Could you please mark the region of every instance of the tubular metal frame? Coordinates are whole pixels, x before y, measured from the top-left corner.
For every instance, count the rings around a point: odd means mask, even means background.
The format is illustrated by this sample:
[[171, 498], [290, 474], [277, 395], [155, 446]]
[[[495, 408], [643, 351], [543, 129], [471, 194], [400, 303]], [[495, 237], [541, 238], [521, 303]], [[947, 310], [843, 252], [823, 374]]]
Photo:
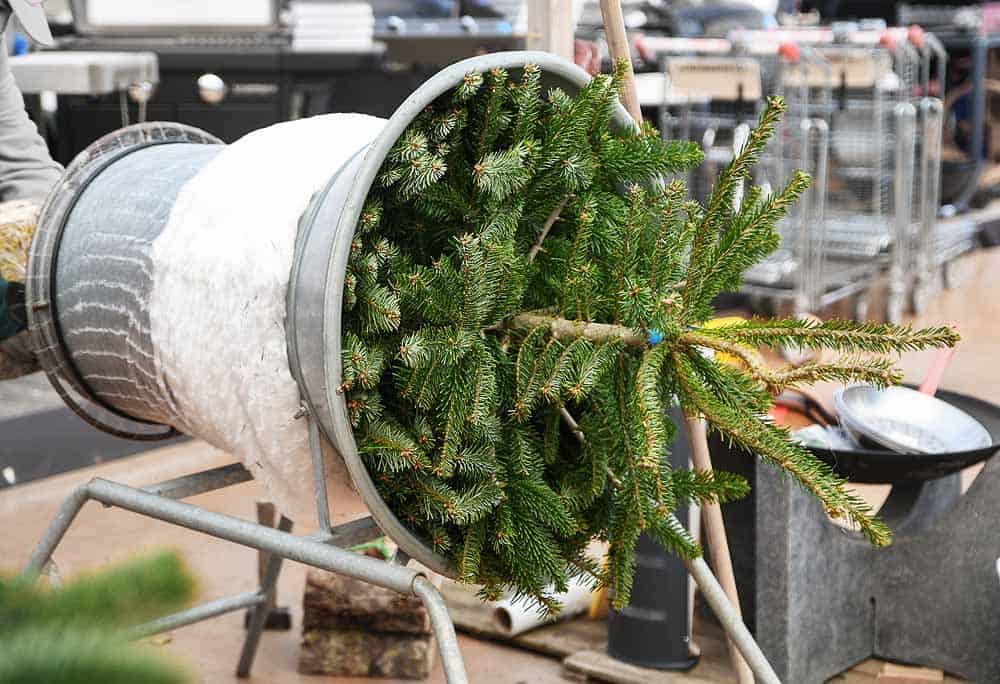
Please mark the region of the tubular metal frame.
[[[302, 417], [308, 418], [319, 531], [306, 537], [290, 534], [291, 521], [282, 515], [277, 529], [179, 501], [186, 498], [252, 480], [252, 475], [238, 462], [138, 489], [98, 477], [79, 486], [62, 504], [31, 556], [21, 576], [35, 579], [50, 566], [53, 554], [86, 502], [93, 500], [270, 554], [258, 590], [213, 600], [129, 629], [129, 638], [142, 638], [248, 608], [252, 610], [236, 671], [237, 677], [249, 677], [283, 560], [288, 559], [405, 594], [418, 596], [427, 608], [447, 684], [469, 684], [453, 621], [442, 595], [422, 572], [405, 567], [410, 558], [399, 552], [393, 562], [379, 561], [346, 549], [382, 534], [371, 516], [334, 527], [330, 525], [319, 427], [303, 406]], [[702, 557], [683, 561], [709, 606], [752, 669], [759, 684], [780, 684], [779, 678]], [[683, 530], [681, 523], [671, 515], [671, 524]]]
[[53, 553], [87, 501], [96, 501], [261, 551], [268, 554], [260, 586], [257, 590], [214, 600], [131, 628], [128, 633], [130, 638], [137, 639], [171, 630], [235, 611], [251, 608], [246, 636], [236, 670], [238, 677], [248, 677], [266, 621], [268, 602], [274, 593], [282, 562], [286, 558], [401, 593], [418, 596], [427, 608], [447, 682], [451, 684], [467, 684], [468, 680], [454, 627], [442, 595], [422, 572], [404, 567], [408, 559], [397, 557], [396, 562], [384, 562], [349, 551], [348, 547], [370, 540], [382, 534], [370, 517], [333, 527], [330, 523], [318, 425], [312, 417], [308, 416], [314, 476], [319, 532], [304, 536], [290, 534], [291, 521], [282, 515], [277, 529], [206, 509], [179, 500], [195, 495], [214, 491], [253, 479], [248, 471], [237, 463], [185, 476], [139, 489], [101, 478], [95, 478], [81, 485], [65, 500], [32, 554], [22, 576], [36, 578], [50, 563]]

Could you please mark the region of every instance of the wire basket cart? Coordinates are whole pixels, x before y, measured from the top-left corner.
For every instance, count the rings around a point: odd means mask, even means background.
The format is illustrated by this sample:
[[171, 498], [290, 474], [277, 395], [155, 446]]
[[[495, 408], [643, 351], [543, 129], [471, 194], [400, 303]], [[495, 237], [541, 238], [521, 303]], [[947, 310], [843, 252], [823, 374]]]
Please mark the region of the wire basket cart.
[[[819, 47], [837, 72], [835, 107], [823, 116], [834, 129], [832, 172], [832, 220], [826, 244], [828, 276], [836, 277], [837, 271], [849, 272], [874, 254], [888, 267], [890, 287], [886, 318], [899, 321], [908, 298], [913, 310], [918, 313], [940, 282], [951, 283], [949, 264], [976, 244], [974, 223], [960, 219], [939, 223], [943, 113], [940, 99], [934, 96], [945, 88], [947, 52], [935, 35], [914, 26], [907, 29], [861, 30], [838, 36], [838, 32], [786, 31], [781, 35]], [[837, 210], [844, 200], [843, 186], [857, 199], [859, 180], [866, 170], [851, 166], [857, 155], [848, 154], [850, 129], [862, 131], [865, 121], [871, 121], [871, 136], [902, 127], [905, 131], [895, 139], [895, 150], [878, 153], [884, 167], [892, 169], [892, 188], [883, 180], [878, 191], [872, 186], [872, 211], [859, 214]], [[768, 39], [768, 32], [754, 32], [743, 37], [748, 44], [757, 45]], [[907, 107], [895, 108], [908, 101], [916, 110], [915, 136], [909, 133], [911, 113]], [[872, 103], [868, 113], [851, 99]], [[862, 151], [870, 148], [861, 135], [856, 147]], [[904, 189], [912, 174], [912, 186], [908, 197]], [[881, 125], [891, 107], [893, 120]], [[859, 301], [858, 319], [863, 317], [864, 303]], [[883, 169], [878, 175], [884, 178], [889, 174]], [[872, 96], [864, 90], [880, 90]], [[883, 111], [877, 122], [875, 110]], [[903, 219], [909, 209], [909, 222]], [[875, 199], [883, 204], [876, 209]]]
[[[829, 266], [827, 277], [837, 279], [836, 273], [843, 272], [846, 278], [856, 277], [855, 269], [874, 268], [887, 271], [889, 290], [885, 313], [888, 320], [899, 321], [908, 285], [907, 277], [912, 237], [918, 226], [918, 213], [915, 208], [915, 158], [916, 108], [910, 100], [919, 83], [920, 62], [918, 53], [907, 41], [887, 41], [880, 45], [829, 44], [817, 48], [833, 69], [834, 92], [828, 117], [830, 128], [830, 162], [827, 192], [827, 217], [823, 250]], [[860, 320], [867, 318], [867, 302], [860, 297], [855, 308], [855, 317]]]
[[817, 231], [821, 231], [825, 175], [827, 129], [824, 122], [810, 118], [809, 100], [817, 93], [829, 99], [830, 89], [814, 89], [801, 75], [793, 79], [790, 74], [810, 69], [822, 69], [821, 59], [813, 52], [801, 60], [799, 50], [782, 50], [778, 43], [747, 49], [738, 44], [727, 43], [728, 54], [719, 50], [718, 41], [704, 41], [704, 54], [692, 49], [700, 43], [690, 40], [681, 44], [686, 54], [666, 56], [661, 63], [673, 106], [661, 106], [661, 130], [668, 137], [692, 140], [699, 143], [706, 157], [702, 165], [688, 175], [689, 194], [704, 201], [721, 169], [742, 146], [758, 115], [765, 95], [780, 94], [786, 98], [786, 112], [758, 168], [756, 181], [767, 190], [783, 186], [797, 169], [804, 169], [820, 180], [792, 210], [778, 228], [782, 236], [781, 246], [770, 258], [746, 272], [744, 293], [750, 295], [755, 304], [765, 299], [777, 305], [789, 303], [799, 314], [808, 311], [818, 299], [822, 255]]
[[822, 246], [825, 218], [825, 190], [827, 175], [829, 127], [825, 121], [814, 116], [816, 107], [828, 109], [831, 95], [831, 73], [824, 60], [813, 50], [786, 42], [776, 43], [768, 50], [757, 50], [756, 58], [761, 66], [768, 92], [781, 96], [785, 100], [786, 110], [771, 142], [762, 157], [755, 180], [766, 191], [774, 191], [787, 184], [796, 170], [804, 170], [814, 179], [812, 184], [777, 227], [781, 237], [780, 247], [764, 261], [745, 271], [742, 291], [755, 299], [768, 299], [775, 308], [789, 303], [795, 314], [801, 315], [824, 305], [827, 299], [836, 300], [850, 293], [831, 291], [825, 282]]
[[[877, 279], [881, 265], [875, 261], [831, 259], [825, 237], [830, 124], [833, 105], [833, 70], [819, 51], [764, 36], [751, 41], [727, 42], [728, 54], [720, 50], [719, 41], [704, 41], [704, 54], [698, 52], [698, 41], [676, 42], [682, 55], [661, 54], [661, 65], [673, 104], [661, 107], [661, 129], [666, 136], [699, 142], [705, 154], [705, 163], [687, 178], [692, 196], [703, 200], [721, 167], [730, 160], [741, 143], [737, 131], [754, 125], [760, 106], [748, 100], [750, 95], [780, 95], [786, 100], [786, 112], [758, 168], [756, 182], [767, 190], [781, 188], [798, 168], [808, 172], [815, 182], [780, 224], [781, 245], [773, 255], [744, 274], [743, 293], [749, 295], [756, 309], [766, 302], [774, 307], [789, 306], [799, 315], [856, 296], [862, 315], [866, 292]], [[678, 104], [677, 93], [685, 94], [690, 102]]]
[[[741, 110], [732, 88], [748, 89], [736, 75], [741, 59], [743, 73], [753, 73], [746, 60], [757, 62], [762, 94], [784, 94], [788, 110], [772, 159], [764, 168], [772, 187], [786, 176], [775, 162], [782, 157], [787, 168], [803, 168], [814, 176], [814, 189], [825, 180], [825, 203], [807, 196], [795, 212], [811, 213], [808, 240], [819, 240], [818, 254], [795, 245], [799, 232], [784, 222], [782, 246], [773, 259], [746, 273], [746, 291], [755, 297], [792, 300], [797, 311], [819, 308], [855, 295], [854, 317], [867, 319], [869, 292], [882, 273], [888, 278], [885, 318], [898, 323], [909, 304], [916, 312], [941, 283], [951, 285], [954, 260], [975, 245], [975, 225], [959, 219], [939, 222], [943, 110], [933, 88], [943, 87], [947, 56], [939, 39], [914, 27], [856, 31], [849, 34], [813, 30], [737, 33], [726, 40], [658, 39], [655, 43], [667, 80], [687, 76], [684, 88], [703, 94], [712, 88], [706, 72], [729, 64], [728, 92], [710, 92], [701, 106], [662, 107], [661, 129], [667, 135], [698, 141], [706, 152], [706, 162], [689, 184], [695, 196], [703, 198], [720, 166], [732, 158], [733, 132], [742, 124], [751, 124], [758, 111], [744, 105]], [[782, 57], [788, 44], [804, 44], [802, 66]], [[827, 175], [818, 171], [823, 136], [828, 136]], [[824, 93], [827, 70], [833, 74], [829, 97]], [[818, 53], [822, 69], [809, 56]]]
[[708, 54], [698, 54], [689, 44], [684, 54], [664, 56], [660, 61], [665, 80], [664, 102], [661, 108], [660, 129], [666, 138], [690, 140], [699, 144], [704, 154], [704, 161], [699, 167], [688, 172], [686, 180], [689, 194], [702, 201], [708, 196], [713, 182], [724, 165], [731, 159], [734, 137], [739, 126], [752, 124], [758, 116], [764, 92], [759, 63], [752, 58], [717, 54], [714, 50]]
[[911, 297], [912, 311], [920, 313], [928, 300], [941, 286], [948, 287], [953, 286], [952, 266], [958, 257], [974, 248], [976, 244], [976, 226], [973, 220], [958, 218], [940, 222], [942, 150], [944, 119], [944, 108], [942, 100], [933, 94], [944, 92], [947, 71], [947, 51], [934, 34], [924, 33], [914, 26], [909, 33], [910, 40], [920, 53], [921, 86], [917, 102], [921, 149], [918, 182], [919, 229], [914, 236], [911, 250], [913, 282]]

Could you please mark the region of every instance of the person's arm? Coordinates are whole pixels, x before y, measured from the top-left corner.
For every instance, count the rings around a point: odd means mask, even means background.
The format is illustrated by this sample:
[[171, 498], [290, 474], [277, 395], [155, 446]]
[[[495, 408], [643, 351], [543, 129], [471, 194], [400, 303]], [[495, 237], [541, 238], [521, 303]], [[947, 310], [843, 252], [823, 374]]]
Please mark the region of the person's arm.
[[50, 157], [46, 144], [37, 131], [36, 125], [30, 120], [25, 109], [23, 98], [13, 78], [7, 56], [5, 40], [0, 45], [0, 201], [19, 199], [32, 199], [43, 200], [61, 176], [61, 167]]
[[[5, 40], [0, 40], [0, 204], [23, 199], [27, 202], [0, 205], [0, 264], [0, 278], [4, 279], [4, 296], [0, 306], [0, 380], [21, 376], [38, 370], [38, 362], [23, 317], [17, 314], [24, 308], [19, 281], [23, 281], [27, 251], [37, 214], [37, 209], [61, 176], [61, 167], [51, 159], [46, 145], [26, 112], [22, 95], [14, 81], [7, 55]], [[4, 215], [16, 206], [18, 218], [26, 211], [31, 214], [27, 223], [22, 220], [5, 222]], [[7, 278], [15, 279], [8, 283]]]

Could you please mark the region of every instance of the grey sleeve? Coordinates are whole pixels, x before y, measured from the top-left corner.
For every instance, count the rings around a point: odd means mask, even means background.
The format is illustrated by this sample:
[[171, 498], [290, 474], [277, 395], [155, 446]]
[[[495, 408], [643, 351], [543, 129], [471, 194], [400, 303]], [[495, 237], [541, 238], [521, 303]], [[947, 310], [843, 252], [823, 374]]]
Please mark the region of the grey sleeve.
[[50, 157], [46, 144], [37, 131], [36, 125], [28, 118], [23, 98], [14, 81], [7, 55], [5, 40], [0, 45], [0, 202], [18, 199], [44, 199], [61, 176], [61, 167]]

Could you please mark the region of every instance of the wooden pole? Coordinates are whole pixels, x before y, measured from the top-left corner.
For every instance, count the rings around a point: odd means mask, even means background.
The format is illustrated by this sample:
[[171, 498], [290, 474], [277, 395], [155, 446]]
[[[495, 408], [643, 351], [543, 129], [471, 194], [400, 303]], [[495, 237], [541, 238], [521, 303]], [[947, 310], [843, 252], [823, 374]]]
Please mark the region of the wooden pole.
[[[264, 501], [256, 501], [256, 508], [258, 523], [270, 528], [275, 527], [277, 518], [275, 503]], [[259, 550], [258, 555], [258, 580], [261, 586], [263, 586], [270, 558], [270, 554]], [[264, 608], [269, 614], [277, 608], [277, 592], [272, 592], [265, 604]]]
[[[719, 504], [703, 502], [701, 506], [702, 520], [714, 571], [722, 588], [737, 614], [742, 620], [742, 615], [723, 517]], [[702, 471], [712, 471], [712, 465], [708, 448], [705, 425], [700, 417], [686, 417], [685, 428], [691, 450], [694, 469]], [[751, 669], [731, 639], [727, 636], [727, 644], [732, 665], [736, 671], [739, 684], [753, 684], [754, 678]]]
[[[641, 124], [642, 118], [631, 61], [631, 53], [625, 29], [620, 0], [600, 0], [603, 21], [610, 54], [613, 61], [625, 60], [628, 65], [623, 85], [622, 100], [625, 107], [637, 124]], [[733, 569], [720, 506], [716, 504], [701, 504], [702, 518], [716, 575], [734, 610], [742, 618]], [[708, 471], [712, 470], [704, 424], [699, 417], [687, 417], [685, 426], [695, 469]], [[727, 643], [732, 664], [737, 674], [739, 684], [754, 684], [753, 672], [731, 639], [727, 635]]]
[[611, 58], [615, 63], [623, 59], [627, 64], [627, 73], [623, 84], [622, 103], [637, 124], [642, 124], [642, 117], [631, 60], [631, 52], [625, 29], [623, 14], [620, 0], [600, 0], [600, 5], [605, 32]]

